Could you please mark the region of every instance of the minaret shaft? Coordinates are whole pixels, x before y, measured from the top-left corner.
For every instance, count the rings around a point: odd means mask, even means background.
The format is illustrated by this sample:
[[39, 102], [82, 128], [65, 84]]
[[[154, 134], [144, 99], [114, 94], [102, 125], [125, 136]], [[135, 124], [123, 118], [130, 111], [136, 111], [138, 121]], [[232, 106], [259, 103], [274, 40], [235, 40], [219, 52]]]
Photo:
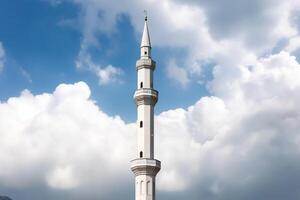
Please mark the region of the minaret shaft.
[[[154, 157], [154, 107], [151, 105], [139, 105], [137, 109], [138, 109], [138, 125], [139, 127], [137, 132], [138, 136], [138, 157], [150, 158], [153, 159]], [[144, 156], [141, 156], [140, 152], [142, 152]], [[141, 127], [141, 122], [143, 123], [142, 126], [144, 127]]]
[[131, 168], [135, 176], [135, 200], [155, 200], [155, 178], [160, 169], [161, 164], [159, 160], [154, 159], [154, 107], [158, 99], [158, 92], [153, 89], [153, 72], [155, 68], [155, 61], [151, 59], [151, 46], [149, 33], [147, 23], [147, 18], [145, 18], [145, 22], [141, 45], [141, 58], [138, 60], [136, 65], [137, 69], [137, 89], [135, 92], [134, 97], [137, 107], [137, 140], [138, 144], [137, 151], [137, 159], [131, 161]]
[[145, 68], [143, 68], [137, 71], [138, 78], [137, 79], [137, 87], [138, 89], [145, 88], [153, 88], [153, 70]]

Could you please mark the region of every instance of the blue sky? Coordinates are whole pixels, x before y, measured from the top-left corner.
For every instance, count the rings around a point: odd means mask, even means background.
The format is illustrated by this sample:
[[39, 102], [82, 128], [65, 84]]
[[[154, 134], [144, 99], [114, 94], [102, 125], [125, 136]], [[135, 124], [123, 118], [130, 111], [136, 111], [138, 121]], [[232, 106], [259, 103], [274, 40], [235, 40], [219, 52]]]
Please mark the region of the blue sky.
[[153, 48], [152, 56], [156, 63], [154, 87], [161, 93], [155, 109], [155, 157], [162, 162], [162, 168], [157, 177], [157, 199], [255, 200], [294, 200], [300, 198], [300, 134], [300, 78], [300, 0], [217, 0], [213, 1], [199, 0], [36, 0], [1, 0], [0, 6], [0, 195], [10, 196], [14, 200], [61, 200], [132, 199], [134, 195], [134, 178], [128, 162], [136, 157], [136, 107], [132, 98], [136, 84], [135, 62], [139, 57], [139, 49], [144, 20], [144, 8], [148, 11], [150, 35]]
[[[34, 94], [39, 94], [45, 92], [52, 92], [59, 83], [72, 83], [80, 81], [85, 81], [90, 86], [92, 93], [92, 99], [96, 100], [104, 111], [112, 115], [119, 115], [126, 121], [135, 121], [135, 106], [132, 99], [132, 95], [135, 89], [136, 74], [135, 67], [135, 63], [139, 56], [140, 32], [136, 33], [131, 24], [129, 17], [125, 14], [121, 15], [117, 21], [116, 30], [111, 34], [100, 33], [95, 36], [100, 45], [92, 48], [91, 55], [94, 61], [102, 65], [112, 64], [113, 66], [117, 66], [122, 70], [122, 74], [118, 78], [120, 81], [99, 86], [97, 78], [92, 73], [76, 69], [75, 64], [80, 47], [82, 36], [80, 32], [79, 17], [80, 8], [69, 3], [63, 3], [56, 5], [52, 5], [48, 2], [44, 1], [29, 0], [21, 1], [1, 1], [0, 23], [1, 27], [0, 37], [6, 52], [6, 66], [3, 71], [0, 78], [1, 101], [5, 101], [12, 96], [18, 96], [24, 89], [28, 89]], [[153, 58], [157, 61], [157, 66], [155, 74], [155, 85], [160, 94], [160, 100], [155, 113], [178, 107], [187, 107], [199, 99], [203, 95], [208, 93], [204, 85], [194, 81], [187, 87], [183, 87], [171, 81], [166, 74], [166, 65], [169, 54], [175, 55], [180, 59], [185, 53], [184, 48], [163, 48], [153, 43]], [[63, 23], [69, 20], [73, 20], [72, 26]], [[150, 23], [150, 32], [151, 30], [151, 13], [149, 13]], [[143, 25], [143, 18], [141, 18], [139, 23]], [[172, 99], [177, 99], [177, 101], [172, 101]]]

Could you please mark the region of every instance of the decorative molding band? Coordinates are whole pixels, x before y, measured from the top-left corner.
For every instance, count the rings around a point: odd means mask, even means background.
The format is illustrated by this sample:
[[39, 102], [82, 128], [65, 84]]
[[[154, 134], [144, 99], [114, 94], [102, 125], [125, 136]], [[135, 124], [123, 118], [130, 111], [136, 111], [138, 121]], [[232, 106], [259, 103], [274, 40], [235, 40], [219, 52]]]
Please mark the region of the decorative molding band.
[[155, 70], [156, 64], [156, 62], [154, 60], [150, 59], [139, 59], [141, 60], [137, 60], [136, 64], [137, 70], [144, 68], [147, 68]]
[[137, 106], [140, 105], [155, 105], [158, 100], [158, 91], [155, 90], [150, 88], [142, 88], [137, 90], [136, 90], [134, 94], [134, 99]]
[[136, 159], [131, 161], [131, 169], [136, 176], [143, 175], [147, 175], [156, 176], [156, 174], [160, 171], [161, 167], [161, 163], [159, 160], [153, 159], [141, 158], [143, 159]]

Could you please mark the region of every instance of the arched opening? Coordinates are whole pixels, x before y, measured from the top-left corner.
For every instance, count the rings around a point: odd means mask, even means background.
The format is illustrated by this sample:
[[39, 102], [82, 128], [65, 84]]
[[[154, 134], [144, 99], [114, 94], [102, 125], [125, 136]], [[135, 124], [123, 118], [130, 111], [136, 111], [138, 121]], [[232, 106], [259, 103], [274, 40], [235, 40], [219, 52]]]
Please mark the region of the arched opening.
[[140, 88], [143, 88], [143, 82], [140, 83]]
[[140, 121], [140, 128], [144, 127], [143, 126], [143, 121]]
[[143, 153], [144, 152], [140, 151], [140, 158], [143, 158]]

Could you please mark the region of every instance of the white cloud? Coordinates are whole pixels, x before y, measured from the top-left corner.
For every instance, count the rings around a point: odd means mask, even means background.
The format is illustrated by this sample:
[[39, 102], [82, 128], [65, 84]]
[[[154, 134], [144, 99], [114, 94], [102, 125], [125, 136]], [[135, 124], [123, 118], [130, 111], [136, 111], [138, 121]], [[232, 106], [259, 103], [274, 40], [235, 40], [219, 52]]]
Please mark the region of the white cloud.
[[[298, 132], [300, 125], [300, 110], [298, 104], [300, 100], [300, 83], [297, 78], [300, 74], [300, 65], [290, 53], [282, 52], [281, 53], [258, 59], [252, 66], [239, 66], [231, 76], [220, 70], [222, 66], [217, 67], [214, 73], [215, 77], [211, 84], [211, 89], [215, 96], [201, 98], [198, 102], [186, 109], [169, 110], [158, 115], [155, 120], [156, 148], [156, 155], [162, 162], [162, 170], [158, 176], [157, 185], [158, 191], [170, 194], [184, 191], [189, 200], [199, 197], [207, 199], [240, 199], [240, 197], [262, 199], [268, 196], [280, 199], [272, 193], [289, 194], [286, 199], [294, 199], [299, 197], [299, 170], [300, 138]], [[54, 193], [62, 190], [68, 193], [73, 199], [80, 198], [84, 195], [85, 199], [104, 198], [108, 194], [112, 199], [119, 198], [122, 193], [114, 192], [114, 188], [122, 186], [129, 194], [133, 186], [127, 182], [134, 180], [127, 163], [134, 157], [136, 144], [135, 123], [127, 124], [117, 116], [111, 117], [101, 111], [89, 97], [91, 92], [85, 83], [80, 82], [72, 85], [60, 84], [52, 94], [33, 95], [28, 91], [24, 91], [20, 97], [11, 98], [6, 102], [0, 103], [0, 160], [6, 161], [0, 165], [0, 186], [23, 189], [41, 185], [51, 188]]]
[[80, 51], [78, 58], [76, 61], [76, 68], [80, 70], [87, 70], [92, 72], [96, 74], [99, 79], [99, 85], [105, 85], [114, 82], [121, 82], [119, 79], [120, 76], [123, 72], [120, 68], [109, 65], [105, 67], [100, 66], [100, 65], [93, 62], [90, 53], [84, 48], [83, 47]]
[[[82, 36], [80, 47], [77, 58], [75, 61], [75, 65], [77, 69], [89, 71], [95, 74], [99, 79], [99, 84], [104, 85], [115, 82], [121, 82], [120, 77], [122, 73], [121, 68], [114, 66], [110, 64], [105, 67], [98, 63], [94, 61], [91, 52], [91, 48], [101, 48], [101, 45], [97, 37], [99, 33], [109, 33], [114, 30], [117, 18], [112, 10], [103, 12], [100, 4], [97, 1], [89, 0], [85, 2], [83, 1], [69, 1], [80, 5], [79, 17], [74, 19], [61, 19], [58, 23], [59, 26], [63, 26], [72, 28], [81, 32]], [[57, 6], [65, 0], [48, 0], [52, 5]]]
[[[288, 52], [282, 52], [275, 55], [266, 54], [277, 44], [278, 40], [296, 38], [298, 34], [289, 21], [292, 10], [294, 10], [293, 1], [240, 1], [237, 6], [235, 1], [214, 2], [198, 1], [197, 6], [186, 1], [136, 1], [127, 0], [120, 4], [115, 1], [72, 1], [81, 6], [82, 15], [81, 20], [83, 39], [77, 62], [77, 68], [90, 70], [97, 74], [102, 82], [107, 83], [119, 71], [113, 67], [104, 68], [92, 62], [88, 48], [99, 44], [96, 36], [98, 32], [107, 33], [116, 30], [115, 24], [120, 14], [128, 14], [137, 33], [142, 30], [142, 10], [147, 6], [150, 16], [152, 41], [155, 46], [184, 48], [187, 52], [185, 59], [186, 68], [176, 68], [181, 73], [180, 82], [186, 83], [190, 75], [184, 72], [200, 73], [202, 60], [211, 60], [217, 64], [213, 70], [213, 78], [208, 87], [213, 96], [201, 98], [198, 102], [186, 109], [181, 108], [164, 112], [156, 116], [156, 155], [162, 162], [162, 170], [158, 176], [157, 187], [159, 191], [176, 196], [181, 191], [186, 199], [230, 200], [235, 199], [299, 199], [300, 138], [299, 133], [300, 110], [298, 105], [300, 101], [300, 66], [296, 59]], [[134, 157], [135, 141], [135, 124], [127, 124], [117, 116], [113, 117], [107, 115], [89, 98], [90, 91], [85, 83], [81, 82], [73, 85], [60, 84], [53, 93], [34, 95], [25, 90], [21, 95], [0, 104], [0, 160], [3, 161], [0, 166], [0, 186], [21, 190], [27, 190], [43, 185], [57, 195], [62, 189], [75, 199], [107, 199], [105, 195], [109, 194], [111, 200], [130, 195], [117, 191], [118, 186], [131, 193], [133, 188], [128, 182], [133, 180], [129, 170], [128, 161]]]
[[[228, 59], [236, 60], [237, 61], [244, 58], [239, 58], [234, 54], [227, 54], [228, 46], [234, 47], [236, 43], [246, 53], [244, 55], [253, 54], [257, 57], [263, 56], [270, 52], [277, 44], [282, 39], [290, 39], [298, 36], [297, 28], [294, 21], [294, 16], [297, 10], [300, 10], [300, 6], [298, 2], [293, 0], [281, 1], [258, 0], [252, 1], [243, 0], [237, 2], [233, 0], [223, 1], [200, 1], [162, 0], [144, 1], [126, 0], [121, 4], [116, 1], [88, 0], [66, 0], [77, 4], [81, 9], [81, 30], [83, 35], [82, 46], [91, 47], [101, 47], [97, 38], [98, 33], [109, 34], [117, 30], [116, 24], [120, 16], [124, 14], [129, 16], [134, 28], [137, 33], [141, 33], [143, 24], [143, 10], [147, 8], [149, 15], [149, 20], [152, 43], [155, 46], [177, 48], [185, 49], [186, 53], [178, 58], [182, 61], [184, 67], [188, 73], [188, 76], [201, 76], [203, 64], [208, 60], [214, 63], [219, 61], [218, 54], [228, 55]], [[137, 41], [141, 40], [138, 36]]]
[[[81, 10], [80, 21], [82, 36], [81, 49], [78, 57], [80, 61], [81, 54], [86, 54], [91, 47], [101, 48], [100, 42], [97, 38], [99, 33], [110, 35], [109, 34], [118, 30], [116, 26], [117, 21], [122, 14], [125, 14], [129, 16], [132, 24], [137, 33], [141, 33], [143, 24], [143, 11], [146, 7], [150, 16], [149, 24], [150, 24], [151, 39], [153, 46], [183, 48], [188, 50], [188, 60], [184, 65], [192, 67], [191, 73], [199, 72], [200, 64], [200, 60], [211, 56], [213, 52], [220, 48], [218, 44], [213, 40], [209, 33], [208, 27], [205, 24], [205, 16], [202, 9], [198, 7], [186, 5], [182, 5], [169, 0], [161, 1], [138, 1], [127, 0], [120, 4], [115, 1], [96, 1], [90, 0], [86, 1], [79, 0], [77, 1], [69, 1], [79, 5]], [[139, 42], [141, 37], [136, 37]], [[195, 20], [198, 24], [194, 24]]]
[[0, 43], [0, 73], [2, 71], [4, 66], [5, 60], [5, 51], [1, 42]]
[[77, 187], [78, 185], [77, 180], [73, 177], [75, 176], [72, 169], [69, 167], [63, 167], [65, 168], [60, 168], [56, 169], [49, 174], [47, 178], [47, 183], [48, 183], [50, 187], [54, 188], [63, 189], [68, 189]]
[[290, 40], [289, 40], [287, 45], [285, 46], [284, 50], [289, 52], [293, 52], [299, 49], [300, 47], [300, 36], [297, 36], [290, 38]]
[[109, 65], [103, 69], [98, 68], [97, 73], [98, 78], [99, 76], [99, 84], [102, 85], [107, 84], [112, 81], [115, 81], [116, 79], [115, 77], [121, 74], [123, 72], [120, 69], [120, 68], [113, 67], [112, 65]]
[[176, 60], [171, 60], [168, 65], [166, 69], [167, 69], [167, 74], [169, 79], [177, 81], [177, 83], [184, 88], [185, 88], [190, 81], [188, 74], [185, 68], [182, 68], [177, 65], [175, 61]]
[[[127, 163], [131, 154], [126, 154], [119, 155], [121, 151], [129, 152], [130, 145], [124, 146], [127, 140], [134, 140], [133, 135], [134, 133], [132, 125], [125, 125], [123, 121], [118, 117], [109, 117], [96, 106], [93, 101], [89, 100], [90, 91], [87, 85], [82, 82], [72, 85], [68, 85], [62, 84], [57, 87], [53, 94], [44, 94], [33, 96], [29, 91], [24, 91], [20, 97], [10, 98], [7, 102], [0, 105], [1, 114], [0, 115], [0, 142], [1, 146], [0, 159], [4, 161], [0, 167], [0, 184], [11, 187], [18, 187], [23, 188], [29, 186], [43, 185], [46, 184], [53, 188], [66, 188], [80, 187], [84, 188], [93, 182], [97, 182], [97, 187], [101, 187], [105, 188], [112, 184], [109, 178], [119, 174], [123, 174], [128, 169], [119, 169], [120, 163]], [[94, 166], [98, 166], [99, 170], [95, 170]], [[97, 164], [101, 162], [101, 169]], [[98, 181], [100, 180], [107, 180], [104, 182]]]

